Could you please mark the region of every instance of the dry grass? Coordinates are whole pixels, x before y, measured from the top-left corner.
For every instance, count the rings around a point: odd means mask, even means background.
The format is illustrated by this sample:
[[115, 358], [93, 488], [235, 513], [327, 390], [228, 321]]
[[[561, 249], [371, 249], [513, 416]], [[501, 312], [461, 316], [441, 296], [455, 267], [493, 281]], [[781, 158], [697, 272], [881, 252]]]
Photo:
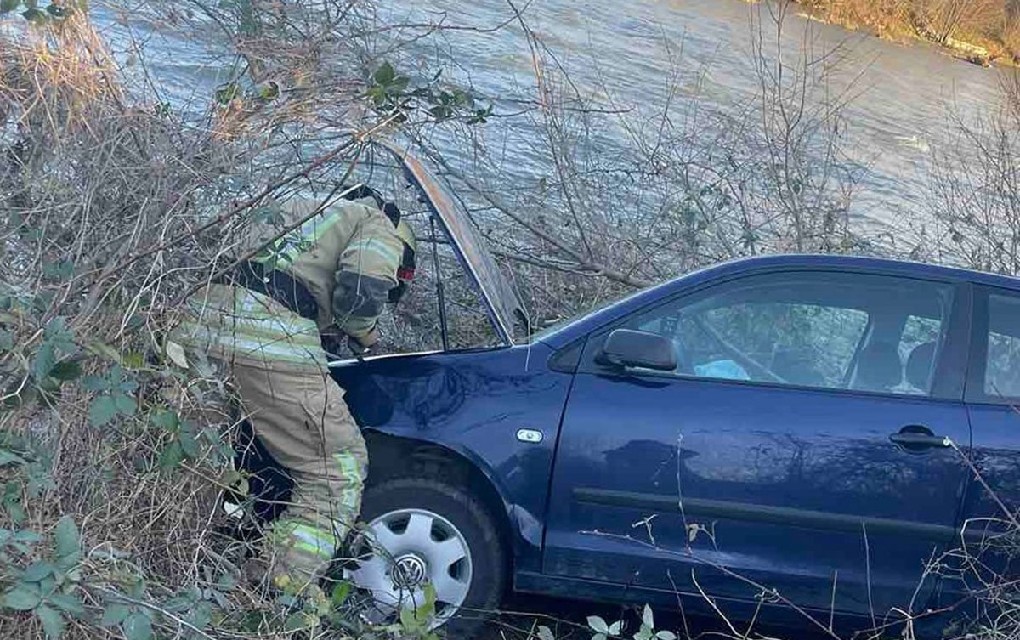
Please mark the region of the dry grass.
[[852, 29], [867, 29], [881, 37], [897, 40], [904, 40], [920, 37], [945, 47], [968, 60], [983, 64], [995, 61], [1010, 63], [1020, 62], [1020, 12], [1012, 0], [796, 0], [810, 8], [813, 13], [829, 22], [846, 26]]
[[[32, 358], [46, 339], [44, 327], [60, 316], [77, 343], [63, 347], [60, 356], [82, 355], [104, 343], [112, 354], [140, 353], [152, 345], [161, 328], [160, 309], [188, 284], [180, 271], [197, 242], [190, 239], [161, 252], [152, 249], [189, 231], [189, 196], [201, 188], [217, 161], [206, 133], [192, 136], [168, 117], [129, 106], [103, 42], [87, 22], [71, 18], [45, 36], [34, 34], [0, 46], [0, 110], [4, 114], [0, 182], [3, 266], [0, 270], [3, 294], [21, 293], [37, 301], [4, 317], [3, 328], [13, 335], [15, 348], [0, 355], [6, 390], [37, 384], [22, 358]], [[23, 490], [17, 497], [27, 515], [16, 524], [5, 511], [2, 525], [49, 532], [61, 514], [71, 514], [83, 530], [85, 549], [81, 567], [89, 588], [84, 593], [86, 604], [97, 604], [102, 589], [123, 592], [132, 579], [146, 580], [138, 596], [155, 601], [201, 578], [199, 568], [212, 554], [216, 484], [208, 482], [222, 472], [200, 458], [171, 477], [157, 472], [154, 461], [172, 436], [147, 427], [143, 416], [100, 430], [87, 419], [91, 394], [77, 387], [58, 392], [53, 410], [32, 402], [0, 416], [4, 433], [27, 438], [38, 451], [49, 451], [48, 482], [42, 491]], [[32, 636], [24, 616], [5, 616], [0, 623], [0, 636]], [[102, 358], [85, 359], [86, 373], [104, 373], [112, 363]], [[150, 385], [158, 383], [150, 372], [136, 373]], [[7, 467], [7, 480], [15, 482], [18, 469]], [[91, 638], [95, 632], [81, 626], [78, 635]], [[142, 388], [143, 398], [155, 388]], [[122, 560], [110, 558], [114, 549]]]
[[[266, 130], [290, 121], [321, 128], [309, 116], [321, 96], [306, 92], [301, 99], [282, 99], [272, 106], [242, 98], [210, 112], [206, 127], [182, 122], [170, 111], [133, 104], [101, 37], [87, 21], [76, 15], [46, 29], [1, 38], [0, 55], [0, 295], [5, 300], [0, 325], [11, 344], [0, 350], [0, 390], [8, 406], [0, 411], [1, 448], [40, 457], [35, 472], [20, 464], [2, 467], [9, 509], [0, 510], [0, 527], [50, 532], [61, 515], [71, 515], [82, 531], [84, 550], [76, 592], [96, 615], [119, 598], [130, 598], [141, 611], [157, 612], [171, 597], [236, 574], [237, 567], [224, 558], [228, 541], [216, 531], [224, 522], [216, 510], [218, 496], [233, 478], [228, 450], [230, 417], [220, 419], [220, 427], [199, 435], [197, 448], [178, 464], [162, 465], [168, 450], [184, 439], [175, 428], [158, 427], [153, 418], [162, 406], [189, 417], [219, 405], [190, 393], [196, 383], [153, 356], [159, 353], [160, 338], [185, 294], [228, 265], [222, 256], [244, 229], [249, 212], [269, 197], [287, 193], [297, 180], [323, 179], [350, 164], [360, 146], [348, 137], [313, 161], [280, 164], [280, 145], [296, 139], [267, 140]], [[55, 360], [80, 363], [86, 375], [109, 376], [141, 386], [128, 391], [130, 414], [101, 425], [88, 413], [102, 393], [73, 382], [56, 391], [38, 372], [39, 352], [56, 344], [52, 338], [57, 321], [66, 327], [66, 339], [56, 347]], [[42, 632], [35, 618], [8, 614], [0, 617], [0, 637], [31, 637]], [[0, 584], [19, 580], [19, 569], [46, 556], [43, 549], [0, 562]], [[246, 611], [262, 605], [242, 590], [230, 590], [231, 610]], [[70, 623], [76, 637], [96, 637], [95, 617], [84, 616]], [[168, 609], [152, 617], [167, 630], [187, 627]], [[326, 119], [343, 110], [342, 89], [333, 87]], [[271, 187], [254, 194], [247, 184], [267, 184]], [[232, 190], [224, 178], [234, 178], [241, 186]]]

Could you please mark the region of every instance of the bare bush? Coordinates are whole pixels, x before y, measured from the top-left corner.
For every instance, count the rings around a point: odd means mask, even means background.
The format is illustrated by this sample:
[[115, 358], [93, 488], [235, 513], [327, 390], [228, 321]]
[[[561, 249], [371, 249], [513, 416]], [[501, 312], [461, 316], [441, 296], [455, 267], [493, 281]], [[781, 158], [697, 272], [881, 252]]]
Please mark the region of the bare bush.
[[985, 65], [1000, 58], [1017, 59], [1018, 18], [1014, 0], [795, 0], [809, 7], [814, 14], [828, 21], [855, 29], [865, 27], [881, 36], [896, 39], [918, 36], [950, 49], [963, 59]]
[[1004, 3], [1000, 0], [918, 0], [913, 7], [915, 18], [920, 26], [930, 33], [933, 40], [944, 45], [952, 38], [959, 36], [961, 32], [973, 34], [990, 34], [1001, 28], [1004, 14]]
[[932, 259], [950, 262], [962, 262], [970, 267], [1014, 275], [1020, 272], [1020, 122], [1017, 111], [1015, 76], [1005, 78], [1002, 104], [993, 111], [969, 120], [956, 116], [956, 141], [951, 147], [935, 151], [932, 160], [930, 208], [938, 224], [940, 235], [933, 244]]
[[[860, 173], [845, 157], [843, 109], [854, 88], [828, 85], [828, 75], [839, 63], [840, 51], [813, 51], [809, 24], [797, 53], [784, 50], [780, 43], [788, 36], [790, 5], [755, 7], [748, 61], [758, 82], [748, 99], [720, 108], [699, 99], [708, 69], [686, 70], [681, 52], [662, 44], [672, 60], [660, 86], [647, 87], [655, 101], [632, 103], [604, 80], [589, 88], [574, 83], [554, 55], [520, 18], [531, 46], [537, 107], [523, 115], [540, 146], [531, 146], [529, 156], [541, 164], [540, 174], [524, 185], [486, 140], [464, 139], [477, 153], [470, 167], [446, 167], [458, 189], [479, 211], [476, 217], [495, 248], [513, 264], [539, 325], [626, 292], [719, 260], [778, 251], [868, 251], [867, 245], [850, 228], [849, 208]], [[511, 191], [505, 187], [511, 181], [522, 186]], [[595, 78], [601, 78], [594, 60]]]
[[[258, 14], [231, 15], [237, 5], [200, 6], [206, 15], [195, 27], [212, 22], [227, 32], [242, 61], [238, 72], [207, 99], [208, 110], [193, 114], [145, 101], [146, 92], [127, 85], [104, 40], [82, 11], [70, 11], [53, 18], [34, 16], [41, 25], [0, 32], [0, 470], [4, 489], [0, 523], [0, 580], [4, 593], [0, 635], [21, 637], [68, 632], [93, 638], [101, 621], [136, 639], [151, 627], [208, 638], [213, 617], [224, 633], [237, 634], [303, 624], [304, 618], [274, 619], [279, 612], [238, 584], [238, 556], [220, 530], [226, 517], [216, 509], [220, 495], [241, 479], [232, 468], [232, 394], [222, 379], [193, 377], [162, 356], [162, 336], [188, 294], [234, 266], [239, 236], [277, 200], [299, 193], [330, 199], [351, 174], [372, 135], [398, 126], [421, 127], [440, 118], [481, 117], [461, 99], [429, 79], [414, 83], [358, 45], [372, 19], [342, 3], [257, 4]], [[154, 3], [145, 7], [151, 20], [171, 8]], [[442, 114], [429, 112], [442, 102]]]

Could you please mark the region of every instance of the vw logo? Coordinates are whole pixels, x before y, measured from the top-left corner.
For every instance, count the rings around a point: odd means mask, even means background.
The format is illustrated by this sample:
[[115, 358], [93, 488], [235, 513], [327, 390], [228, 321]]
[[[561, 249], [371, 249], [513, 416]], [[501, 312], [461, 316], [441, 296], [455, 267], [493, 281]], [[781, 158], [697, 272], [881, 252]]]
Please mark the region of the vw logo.
[[418, 587], [426, 581], [428, 573], [426, 564], [422, 559], [414, 555], [405, 555], [395, 561], [392, 573], [392, 579], [394, 587], [401, 589], [413, 589]]

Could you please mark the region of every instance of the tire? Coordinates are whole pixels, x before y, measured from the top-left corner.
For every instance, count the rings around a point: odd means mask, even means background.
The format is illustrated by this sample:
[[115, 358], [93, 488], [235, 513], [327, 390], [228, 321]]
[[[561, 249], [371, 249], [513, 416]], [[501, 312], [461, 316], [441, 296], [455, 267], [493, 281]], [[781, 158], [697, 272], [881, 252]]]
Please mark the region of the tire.
[[[361, 518], [376, 535], [376, 547], [386, 551], [374, 554], [384, 558], [390, 575], [384, 579], [374, 566], [364, 562], [348, 577], [357, 585], [368, 589], [382, 579], [389, 585], [397, 585], [397, 579], [415, 584], [414, 578], [393, 578], [396, 564], [403, 575], [440, 572], [447, 559], [456, 557], [458, 548], [467, 550], [463, 557], [449, 564], [445, 572], [448, 581], [441, 576], [434, 583], [439, 601], [436, 606], [437, 627], [449, 637], [468, 640], [484, 626], [487, 615], [499, 606], [506, 582], [507, 552], [492, 515], [466, 488], [456, 487], [431, 478], [408, 478], [404, 477], [369, 486], [364, 493]], [[426, 528], [429, 521], [427, 537], [420, 535]], [[449, 602], [463, 597], [459, 605]]]

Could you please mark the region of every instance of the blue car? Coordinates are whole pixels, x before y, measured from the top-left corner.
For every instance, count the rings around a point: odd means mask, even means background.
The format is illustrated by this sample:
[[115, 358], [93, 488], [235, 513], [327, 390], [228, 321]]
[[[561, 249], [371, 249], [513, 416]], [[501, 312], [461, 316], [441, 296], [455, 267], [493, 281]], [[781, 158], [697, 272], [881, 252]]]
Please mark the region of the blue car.
[[[1020, 499], [1020, 414], [1020, 280], [975, 272], [870, 258], [779, 256], [735, 261], [687, 275], [531, 337], [528, 343], [461, 352], [384, 357], [338, 367], [334, 370], [368, 439], [372, 467], [362, 515], [386, 552], [352, 570], [352, 578], [385, 601], [401, 602], [427, 579], [437, 588], [440, 621], [495, 608], [506, 591], [675, 607], [679, 596], [703, 604], [708, 596], [735, 617], [764, 605], [830, 620], [830, 613], [871, 626], [966, 600], [974, 579], [954, 549], [985, 546], [1008, 517], [997, 502], [1014, 507]], [[975, 470], [996, 494], [994, 498], [976, 479]]]
[[[964, 270], [869, 258], [794, 255], [754, 258], [721, 264], [654, 287], [513, 344], [510, 333], [519, 304], [477, 243], [461, 253], [504, 345], [471, 350], [375, 357], [335, 363], [333, 372], [367, 438], [371, 462], [362, 515], [376, 543], [346, 574], [389, 612], [423, 602], [426, 583], [436, 589], [436, 621], [463, 639], [511, 592], [708, 611], [743, 619], [765, 612], [828, 626], [833, 618], [860, 627], [881, 627], [912, 615], [962, 604], [987, 575], [1011, 571], [1008, 554], [994, 551], [1020, 496], [1020, 280]], [[463, 245], [468, 233], [439, 208], [447, 230]]]

